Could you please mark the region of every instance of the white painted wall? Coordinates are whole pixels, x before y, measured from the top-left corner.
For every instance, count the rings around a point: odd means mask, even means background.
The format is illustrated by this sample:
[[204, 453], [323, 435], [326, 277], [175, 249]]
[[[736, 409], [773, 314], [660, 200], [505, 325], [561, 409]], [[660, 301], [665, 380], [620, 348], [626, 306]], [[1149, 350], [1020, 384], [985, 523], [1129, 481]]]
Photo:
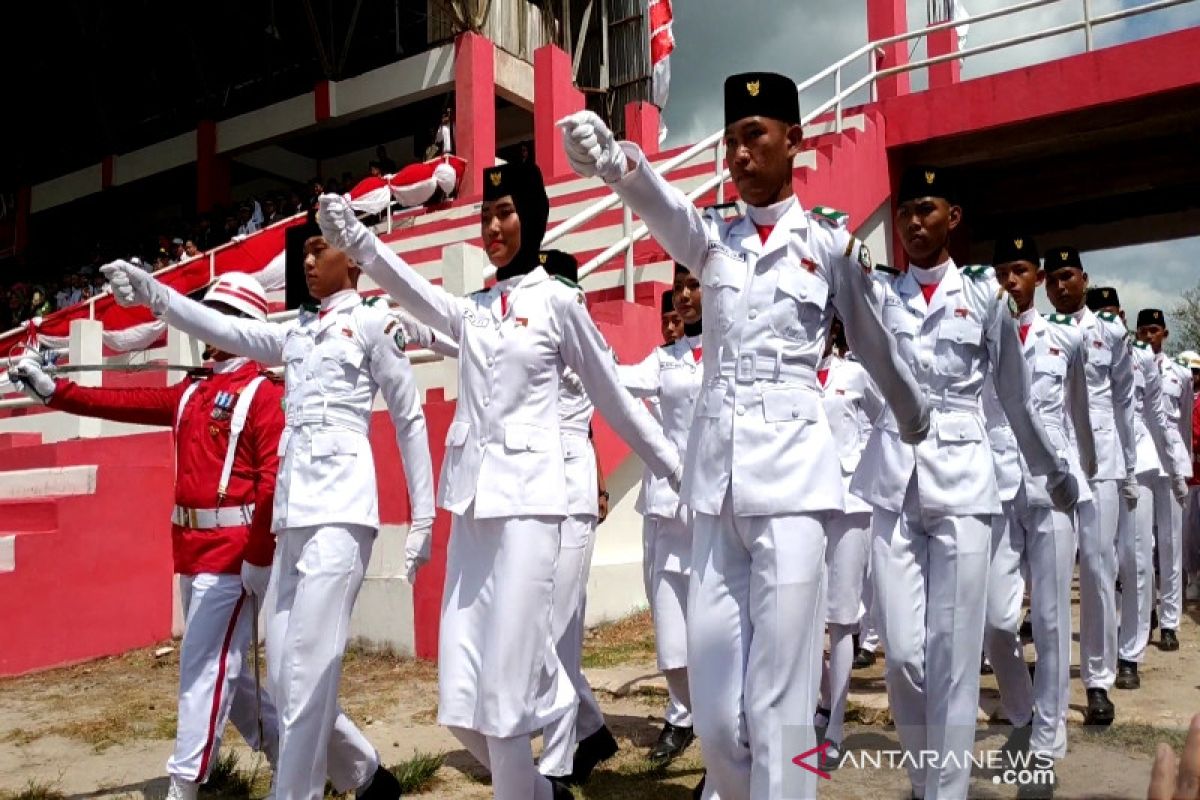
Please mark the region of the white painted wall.
[[217, 153], [225, 153], [315, 125], [313, 92], [309, 92], [217, 123]]
[[196, 131], [192, 131], [151, 145], [129, 153], [116, 156], [114, 160], [113, 173], [113, 185], [126, 184], [168, 170], [195, 162], [197, 157]]
[[33, 214], [57, 206], [102, 190], [102, 168], [99, 163], [35, 185], [31, 189], [30, 209]]

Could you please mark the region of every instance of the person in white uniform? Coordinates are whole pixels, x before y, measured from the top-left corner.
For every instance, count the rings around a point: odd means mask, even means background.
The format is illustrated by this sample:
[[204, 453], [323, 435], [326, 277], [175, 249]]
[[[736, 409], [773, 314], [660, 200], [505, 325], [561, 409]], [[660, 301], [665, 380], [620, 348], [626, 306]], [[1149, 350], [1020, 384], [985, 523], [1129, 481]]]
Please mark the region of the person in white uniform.
[[963, 217], [950, 174], [935, 166], [907, 168], [896, 196], [895, 226], [910, 262], [907, 272], [895, 278], [878, 276], [884, 304], [883, 318], [931, 404], [931, 436], [915, 448], [904, 443], [888, 420], [872, 433], [851, 489], [873, 506], [873, 579], [887, 657], [885, 673], [891, 707], [902, 746], [907, 753], [936, 752], [940, 757], [908, 768], [914, 796], [925, 798], [965, 798], [968, 792], [976, 716], [991, 540], [1002, 509], [979, 397], [986, 378], [992, 372], [1000, 403], [1032, 475], [1046, 476], [1047, 490], [1056, 508], [1070, 511], [1079, 491], [1065, 459], [1057, 454], [1033, 412], [1029, 378], [1013, 313], [1016, 309], [987, 267], [957, 268], [948, 251], [948, 239]]
[[852, 666], [855, 655], [854, 633], [863, 603], [863, 587], [869, 564], [871, 519], [871, 506], [848, 491], [873, 425], [885, 414], [885, 404], [881, 394], [863, 367], [850, 355], [840, 320], [834, 319], [825, 355], [818, 367], [818, 379], [824, 411], [834, 434], [845, 493], [844, 510], [832, 512], [826, 530], [826, 623], [830, 646], [828, 659], [824, 666], [815, 722], [828, 746], [821, 761], [824, 767], [836, 767], [841, 756], [844, 720]]
[[[1169, 422], [1161, 391], [1161, 377], [1149, 346], [1127, 332], [1126, 339], [1134, 369], [1134, 423], [1138, 498], [1136, 506], [1120, 515], [1117, 536], [1118, 579], [1121, 587], [1118, 597], [1118, 644], [1115, 687], [1130, 690], [1141, 688], [1137, 665], [1143, 660], [1150, 635], [1154, 593], [1153, 557], [1156, 516], [1156, 486], [1161, 487], [1164, 503], [1170, 503], [1173, 486], [1180, 503], [1186, 498], [1186, 480], [1179, 476], [1175, 458], [1183, 445]], [[1087, 299], [1088, 307], [1101, 318], [1125, 329], [1125, 316], [1116, 290], [1110, 287], [1089, 288]], [[1164, 515], [1169, 521], [1169, 508]]]
[[726, 162], [748, 214], [727, 220], [714, 212], [704, 213], [655, 171], [635, 143], [619, 142], [596, 114], [580, 112], [560, 121], [568, 158], [577, 174], [602, 178], [645, 223], [673, 260], [688, 265], [704, 288], [703, 385], [688, 443], [682, 500], [695, 516], [688, 613], [688, 664], [695, 725], [707, 770], [704, 798], [772, 800], [815, 794], [815, 774], [792, 765], [790, 757], [815, 745], [814, 713], [820, 673], [826, 512], [844, 509], [841, 471], [827, 469], [838, 457], [836, 443], [820, 402], [815, 374], [835, 311], [844, 321], [850, 343], [889, 401], [907, 441], [920, 441], [927, 429], [926, 408], [910, 372], [897, 358], [894, 342], [883, 327], [872, 285], [870, 252], [847, 231], [845, 215], [828, 208], [805, 211], [792, 191], [793, 162], [803, 139], [796, 84], [784, 76], [764, 72], [731, 76], [725, 81]]
[[1074, 316], [1085, 343], [1090, 418], [1096, 442], [1097, 470], [1090, 487], [1094, 502], [1080, 506], [1077, 525], [1079, 557], [1080, 627], [1079, 639], [1080, 673], [1088, 697], [1084, 720], [1090, 725], [1111, 725], [1116, 711], [1107, 693], [1115, 681], [1117, 650], [1117, 618], [1114, 587], [1117, 576], [1116, 539], [1122, 504], [1128, 511], [1137, 504], [1136, 453], [1133, 425], [1134, 403], [1134, 378], [1131, 358], [1123, 325], [1098, 318], [1086, 305], [1088, 278], [1076, 249], [1063, 245], [1049, 249], [1043, 256], [1046, 294], [1057, 313]]
[[[667, 681], [668, 695], [664, 726], [648, 755], [649, 761], [663, 766], [682, 753], [694, 738], [687, 652], [687, 606], [693, 532], [688, 509], [665, 481], [653, 480], [644, 483], [637, 505], [643, 516], [643, 577], [654, 626], [657, 665]], [[639, 364], [617, 367], [623, 385], [635, 396], [656, 401], [666, 436], [684, 458], [702, 382], [702, 287], [685, 266], [676, 265], [673, 289], [663, 295], [664, 319], [668, 306], [684, 324], [684, 335], [655, 349]]]
[[434, 515], [432, 467], [425, 422], [412, 369], [404, 355], [400, 322], [388, 313], [384, 304], [362, 298], [355, 289], [358, 272], [344, 251], [315, 236], [305, 243], [305, 278], [309, 292], [320, 304], [302, 308], [294, 321], [275, 323], [228, 317], [186, 298], [134, 265], [118, 261], [103, 268], [118, 304], [149, 306], [156, 317], [223, 350], [285, 368], [286, 423], [279, 445], [280, 459], [272, 525], [278, 540], [273, 568], [277, 585], [276, 604], [267, 621], [267, 662], [281, 728], [276, 776], [276, 798], [308, 800], [322, 795], [327, 775], [337, 791], [355, 791], [359, 798], [398, 798], [399, 783], [381, 764], [377, 751], [338, 706], [337, 694], [351, 613], [363, 580], [379, 524], [375, 468], [368, 434], [374, 396], [381, 391], [391, 415], [404, 467], [412, 513], [409, 538], [427, 552]]
[[[586, 782], [596, 765], [616, 754], [619, 746], [607, 727], [597, 700], [581, 669], [588, 580], [597, 526], [608, 511], [601, 515], [602, 475], [592, 440], [591, 420], [595, 409], [575, 371], [566, 367], [560, 383], [558, 407], [567, 490], [568, 514], [560, 525], [560, 547], [554, 582], [552, 631], [560, 661], [578, 696], [578, 702], [543, 729], [543, 750], [538, 763], [541, 774], [570, 786]], [[539, 252], [538, 263], [551, 275], [577, 286], [578, 264], [574, 257], [557, 249]]]
[[480, 232], [490, 260], [498, 267], [494, 286], [461, 299], [430, 283], [360, 223], [343, 197], [323, 194], [318, 217], [323, 230], [363, 265], [372, 278], [420, 322], [448, 333], [459, 345], [459, 395], [455, 417], [448, 430], [439, 493], [439, 504], [453, 514], [439, 637], [439, 719], [491, 773], [494, 796], [500, 800], [541, 800], [570, 796], [569, 790], [538, 774], [529, 739], [578, 701], [558, 658], [552, 631], [554, 579], [560, 544], [560, 522], [570, 514], [558, 409], [561, 374], [570, 366], [605, 419], [658, 474], [678, 478], [682, 471], [677, 455], [644, 408], [620, 388], [610, 351], [586, 309], [582, 291], [548, 275], [536, 259], [548, 215], [548, 202], [538, 168], [526, 163], [484, 169]]
[[[1179, 502], [1179, 480], [1168, 483], [1160, 476], [1154, 483], [1155, 532], [1158, 561], [1158, 599], [1160, 631], [1159, 646], [1162, 651], [1174, 651], [1179, 649], [1178, 631], [1183, 599], [1183, 510], [1188, 504], [1187, 495]], [[1163, 312], [1158, 309], [1142, 309], [1137, 316], [1136, 334], [1138, 339], [1150, 347], [1161, 376], [1164, 408], [1171, 428], [1175, 463], [1184, 487], [1193, 476], [1192, 413], [1194, 402], [1192, 375], [1189, 367], [1170, 357], [1163, 351], [1163, 345], [1169, 334]], [[1174, 493], [1176, 502], [1171, 502], [1168, 492]]]
[[[1033, 475], [1022, 460], [1018, 465], [1018, 483], [1002, 538], [994, 541], [989, 575], [985, 647], [995, 673], [1003, 705], [1017, 739], [1032, 752], [1057, 760], [1066, 756], [1071, 646], [1071, 588], [1076, 547], [1075, 517], [1053, 507], [1044, 479]], [[1037, 417], [1057, 452], [1065, 454], [1079, 487], [1078, 509], [1092, 500], [1087, 484], [1096, 468], [1095, 444], [1090, 418], [1083, 338], [1073, 317], [1060, 314], [1040, 315], [1034, 304], [1036, 290], [1045, 280], [1037, 247], [1032, 235], [1018, 235], [997, 240], [992, 258], [997, 278], [1016, 304], [1018, 330], [1032, 382], [1031, 392]], [[1023, 567], [1028, 570], [1032, 631], [1038, 659], [1035, 677], [1031, 679], [1024, 657], [1020, 634], [1022, 601], [1025, 590]]]

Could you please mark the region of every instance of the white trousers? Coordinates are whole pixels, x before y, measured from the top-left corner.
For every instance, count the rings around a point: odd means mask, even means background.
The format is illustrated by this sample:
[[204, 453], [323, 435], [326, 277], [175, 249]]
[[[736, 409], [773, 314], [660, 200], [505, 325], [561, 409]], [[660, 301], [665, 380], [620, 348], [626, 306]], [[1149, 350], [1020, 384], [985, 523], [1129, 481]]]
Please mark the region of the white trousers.
[[[679, 519], [648, 516], [643, 519], [643, 579], [654, 627], [657, 665], [667, 679], [668, 700], [665, 716], [666, 722], [679, 727], [692, 727], [693, 723], [687, 667], [687, 613], [691, 541], [692, 531]], [[669, 559], [664, 553], [684, 556]]]
[[[789, 797], [814, 797], [816, 775], [790, 765], [790, 757], [816, 745], [812, 723], [820, 675], [822, 624], [824, 620], [823, 557], [825, 542], [823, 514], [760, 516], [733, 516], [728, 492], [719, 516], [696, 513], [688, 605], [689, 676], [693, 696], [700, 699], [692, 710], [707, 772], [704, 800], [778, 800], [782, 797], [785, 765], [793, 771]], [[785, 753], [784, 727], [795, 724], [801, 750]]]
[[276, 605], [268, 623], [267, 656], [272, 692], [278, 704], [281, 732], [275, 782], [276, 797], [280, 800], [315, 800], [322, 797], [327, 776], [339, 793], [359, 788], [372, 778], [380, 763], [377, 752], [338, 706], [337, 697], [351, 614], [373, 547], [375, 528], [358, 525], [334, 525], [286, 529], [278, 535], [274, 566], [277, 589]]
[[873, 546], [869, 546], [868, 557], [864, 574], [862, 603], [859, 614], [859, 647], [872, 653], [876, 652], [880, 642], [880, 637], [877, 620], [877, 605], [875, 601], [873, 573]]
[[571, 680], [579, 701], [543, 729], [543, 750], [538, 766], [542, 775], [562, 777], [571, 774], [576, 743], [599, 730], [604, 724], [603, 714], [582, 670], [582, 646], [585, 632], [586, 594], [591, 558], [595, 541], [596, 517], [575, 514], [564, 519], [560, 526], [561, 542], [554, 582], [552, 634], [557, 644], [557, 652], [565, 674]]
[[827, 541], [825, 559], [827, 571], [827, 599], [826, 622], [841, 625], [853, 625], [858, 621], [863, 603], [863, 587], [870, 559], [871, 541], [871, 512], [846, 514], [836, 512], [827, 524]]
[[1157, 548], [1157, 583], [1160, 627], [1164, 629], [1177, 630], [1179, 626], [1183, 594], [1182, 565], [1183, 509], [1172, 495], [1170, 479], [1165, 477], [1155, 477], [1151, 483], [1154, 507], [1154, 535]]
[[[217, 758], [226, 722], [231, 721], [251, 748], [264, 752], [270, 763], [275, 764], [279, 734], [275, 707], [264, 685], [260, 698], [256, 699], [256, 681], [246, 656], [252, 645], [252, 618], [254, 605], [244, 592], [240, 576], [235, 574], [203, 573], [179, 576], [185, 626], [180, 652], [180, 669], [177, 730], [174, 751], [166, 766], [167, 774], [184, 781], [205, 782]], [[263, 741], [258, 740], [258, 709], [261, 702]]]
[[[1071, 645], [1071, 582], [1074, 570], [1075, 532], [1072, 516], [1050, 508], [1029, 506], [1024, 485], [1011, 503], [1006, 503], [1007, 523], [994, 529], [989, 577], [985, 648], [999, 685], [1004, 710], [1014, 727], [1032, 723], [1031, 750], [1062, 759], [1067, 751], [1066, 714], [1068, 710]], [[1022, 564], [1027, 565], [1030, 585], [1031, 622], [1038, 659], [1035, 679], [1030, 679], [1019, 634], [1024, 586]]]
[[448, 729], [491, 774], [494, 800], [553, 800], [553, 787], [549, 779], [539, 774], [534, 766], [529, 735], [502, 737], [486, 736], [474, 730], [452, 726]]
[[1079, 572], [1080, 590], [1080, 674], [1085, 688], [1111, 689], [1114, 683], [1117, 652], [1117, 613], [1115, 597], [1115, 582], [1117, 575], [1116, 541], [1120, 510], [1125, 504], [1119, 495], [1119, 481], [1100, 480], [1091, 482], [1093, 502], [1078, 507]]
[[1188, 575], [1192, 576], [1200, 573], [1200, 487], [1192, 486], [1189, 490], [1188, 500], [1184, 516], [1183, 533], [1183, 566]]
[[1131, 512], [1123, 502], [1119, 507], [1117, 543], [1118, 578], [1121, 584], [1121, 591], [1117, 598], [1118, 622], [1118, 659], [1141, 663], [1150, 635], [1150, 619], [1154, 598], [1153, 554], [1154, 538], [1154, 506], [1152, 484], [1155, 479], [1149, 476], [1138, 476], [1138, 505]]
[[887, 656], [885, 673], [891, 707], [902, 747], [911, 754], [926, 750], [952, 755], [964, 769], [943, 763], [941, 769], [909, 770], [914, 795], [931, 800], [938, 798], [966, 798], [970, 780], [970, 763], [965, 761], [973, 747], [979, 686], [979, 661], [983, 636], [992, 527], [999, 524], [999, 516], [935, 516], [922, 513], [914, 476], [908, 487], [901, 513], [876, 508], [873, 517], [873, 572], [878, 616]]

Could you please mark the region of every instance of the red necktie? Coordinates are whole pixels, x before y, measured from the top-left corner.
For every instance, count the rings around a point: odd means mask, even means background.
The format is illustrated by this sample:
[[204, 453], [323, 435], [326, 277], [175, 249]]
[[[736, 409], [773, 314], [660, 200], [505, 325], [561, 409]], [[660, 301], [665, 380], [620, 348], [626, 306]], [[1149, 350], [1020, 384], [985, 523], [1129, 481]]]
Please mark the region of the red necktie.
[[506, 315], [507, 311], [507, 294], [502, 291], [500, 298], [501, 309], [501, 313], [502, 317]]
[[921, 284], [920, 287], [927, 305], [929, 303], [938, 286], [938, 283], [932, 283], [930, 284]]
[[692, 354], [695, 362], [700, 363], [702, 356], [702, 347], [693, 347], [692, 350]]
[[1024, 324], [1019, 326], [1019, 333], [1022, 344], [1024, 344], [1026, 340], [1027, 334], [1032, 324]]
[[828, 379], [829, 369], [821, 369], [817, 371], [818, 378], [819, 382], [822, 387], [826, 386]]
[[775, 226], [774, 224], [768, 225], [760, 225], [756, 223], [755, 224], [756, 229], [759, 234], [761, 243], [765, 244]]

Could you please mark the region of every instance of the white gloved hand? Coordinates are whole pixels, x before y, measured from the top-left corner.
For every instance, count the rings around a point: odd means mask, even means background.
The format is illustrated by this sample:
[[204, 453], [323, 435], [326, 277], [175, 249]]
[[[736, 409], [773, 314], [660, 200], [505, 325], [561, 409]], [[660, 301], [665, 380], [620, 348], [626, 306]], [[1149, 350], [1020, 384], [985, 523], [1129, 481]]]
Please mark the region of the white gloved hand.
[[1171, 479], [1171, 489], [1175, 499], [1180, 505], [1186, 507], [1189, 493], [1189, 489], [1186, 478], [1182, 476], [1173, 476]]
[[45, 372], [39, 359], [31, 355], [20, 357], [15, 366], [8, 371], [8, 380], [29, 397], [44, 404], [48, 403], [54, 393], [56, 386], [55, 381]]
[[260, 566], [244, 560], [241, 569], [241, 579], [244, 590], [247, 594], [256, 595], [261, 599], [265, 597], [270, 580], [272, 570], [271, 566]]
[[1071, 472], [1064, 470], [1058, 470], [1047, 477], [1047, 488], [1054, 508], [1061, 512], [1069, 512], [1076, 504], [1078, 500], [1078, 484]]
[[322, 235], [330, 245], [344, 251], [357, 262], [360, 267], [369, 266], [375, 259], [374, 244], [374, 236], [359, 220], [354, 210], [344, 196], [327, 192], [319, 197], [317, 219]]
[[927, 438], [930, 428], [930, 415], [928, 405], [923, 402], [921, 415], [915, 424], [911, 426], [901, 428], [900, 433], [900, 439], [904, 444], [913, 445], [919, 444]]
[[118, 305], [125, 307], [147, 305], [155, 316], [160, 316], [166, 311], [169, 304], [169, 294], [167, 288], [144, 269], [123, 260], [117, 260], [100, 267], [102, 272], [110, 284], [114, 298]]
[[433, 518], [413, 519], [407, 535], [405, 545], [405, 564], [407, 581], [411, 584], [415, 584], [415, 580], [418, 570], [428, 562], [431, 556]]
[[564, 371], [561, 377], [561, 381], [564, 387], [574, 394], [582, 396], [585, 392], [581, 379], [573, 370], [568, 369]]
[[1124, 480], [1120, 489], [1120, 493], [1126, 504], [1128, 510], [1132, 511], [1136, 508], [1138, 501], [1139, 484], [1135, 476], [1129, 475]]
[[557, 124], [562, 131], [564, 150], [574, 171], [582, 177], [599, 177], [607, 183], [614, 183], [624, 176], [628, 169], [627, 158], [624, 151], [607, 125], [594, 112], [580, 111], [563, 118]]
[[681, 486], [683, 474], [683, 464], [679, 463], [673, 471], [667, 478], [668, 483], [673, 492], [674, 492], [678, 495], [681, 489]]

